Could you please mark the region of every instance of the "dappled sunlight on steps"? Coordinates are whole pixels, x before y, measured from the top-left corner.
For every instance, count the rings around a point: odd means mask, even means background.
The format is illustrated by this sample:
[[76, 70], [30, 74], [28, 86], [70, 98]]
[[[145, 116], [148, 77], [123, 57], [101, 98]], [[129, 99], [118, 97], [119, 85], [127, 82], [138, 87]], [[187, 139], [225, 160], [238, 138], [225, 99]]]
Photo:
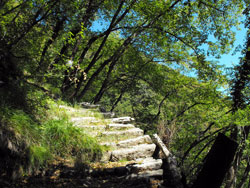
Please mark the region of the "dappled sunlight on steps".
[[[71, 120], [74, 124], [76, 126], [83, 129], [87, 133], [96, 137], [100, 141], [101, 145], [107, 146], [109, 149], [104, 153], [100, 163], [92, 163], [93, 171], [90, 172], [94, 177], [107, 175], [116, 176], [122, 176], [126, 179], [147, 179], [147, 181], [155, 180], [159, 183], [162, 179], [163, 170], [161, 169], [162, 163], [162, 159], [153, 159], [153, 154], [155, 150], [156, 146], [148, 135], [144, 135], [144, 131], [133, 124], [134, 118], [129, 117], [103, 118], [94, 117], [93, 115], [89, 116], [90, 117], [86, 116], [86, 109], [82, 109], [72, 110], [67, 107], [67, 110], [75, 111], [79, 116], [74, 116]], [[92, 110], [97, 108], [100, 106], [92, 106], [89, 103], [87, 108]], [[81, 111], [83, 114], [81, 117]], [[101, 117], [105, 117], [104, 115]]]

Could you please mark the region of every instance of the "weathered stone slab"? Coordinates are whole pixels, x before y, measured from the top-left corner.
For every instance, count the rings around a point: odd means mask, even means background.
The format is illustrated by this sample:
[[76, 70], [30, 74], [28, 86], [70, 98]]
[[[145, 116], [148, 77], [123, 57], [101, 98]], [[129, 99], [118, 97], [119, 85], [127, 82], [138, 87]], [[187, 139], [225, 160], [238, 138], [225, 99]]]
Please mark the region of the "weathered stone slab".
[[63, 105], [59, 105], [60, 110], [61, 109], [64, 109], [68, 111], [73, 112], [84, 113], [82, 114], [86, 113], [87, 109], [79, 108], [80, 109], [76, 108], [75, 108]]
[[116, 148], [124, 148], [133, 146], [141, 144], [152, 144], [152, 141], [149, 135], [143, 135], [145, 136], [141, 136], [134, 138], [120, 141], [116, 143], [114, 142], [109, 142], [101, 143], [101, 145], [110, 146]]
[[123, 124], [129, 123], [135, 120], [134, 118], [128, 117], [118, 117], [120, 118], [115, 118], [111, 119], [113, 123], [125, 123]]
[[153, 155], [156, 145], [154, 144], [139, 144], [141, 145], [134, 146], [130, 148], [126, 148], [120, 149], [113, 151], [112, 152], [111, 157], [111, 161], [118, 161], [122, 159], [133, 160], [134, 160], [138, 158], [142, 158], [151, 157]]
[[106, 129], [106, 125], [86, 125], [76, 124], [73, 126], [76, 126], [85, 130], [105, 130]]
[[145, 159], [145, 160], [142, 161], [142, 163], [133, 165], [131, 168], [131, 171], [134, 173], [141, 172], [139, 171], [152, 170], [157, 170], [161, 168], [162, 164], [162, 160], [160, 159], [154, 159], [150, 158], [150, 160]]
[[102, 114], [104, 118], [111, 118], [115, 117], [115, 113], [113, 112], [101, 112], [101, 114]]
[[134, 129], [130, 129], [122, 131], [106, 131], [101, 134], [103, 136], [118, 136], [122, 135], [133, 136], [142, 136], [144, 131], [142, 129], [136, 128], [132, 128]]
[[137, 173], [134, 173], [128, 176], [127, 175], [127, 179], [132, 179], [137, 178], [135, 179], [147, 178], [151, 178], [162, 179], [163, 174], [163, 170], [161, 169], [157, 169], [159, 170], [150, 170]]
[[102, 156], [100, 161], [102, 162], [106, 162], [110, 161], [111, 155], [112, 152], [110, 151], [106, 151], [108, 152], [104, 152]]
[[91, 109], [95, 108], [93, 109], [98, 108], [100, 107], [100, 105], [88, 103], [89, 102], [83, 102], [79, 104], [84, 108]]
[[74, 117], [70, 119], [72, 120], [71, 121], [76, 125], [88, 123], [98, 123], [101, 121], [99, 120], [94, 117]]
[[85, 120], [89, 121], [98, 120], [94, 117], [75, 117], [71, 118], [71, 121], [76, 122], [83, 121], [87, 121]]
[[152, 141], [149, 135], [144, 135], [146, 136], [142, 136], [131, 139], [126, 139], [128, 140], [121, 141], [117, 143], [117, 147], [122, 147], [120, 148], [135, 146], [133, 145], [146, 144], [152, 144]]
[[108, 124], [107, 127], [107, 129], [120, 130], [124, 129], [135, 128], [135, 126], [131, 124]]

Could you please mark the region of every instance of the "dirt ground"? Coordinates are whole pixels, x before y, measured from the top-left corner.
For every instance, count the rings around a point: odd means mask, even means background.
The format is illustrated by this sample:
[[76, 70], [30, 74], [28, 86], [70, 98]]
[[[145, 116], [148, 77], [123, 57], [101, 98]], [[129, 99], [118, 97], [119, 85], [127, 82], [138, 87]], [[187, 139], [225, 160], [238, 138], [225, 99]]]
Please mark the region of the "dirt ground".
[[5, 178], [0, 179], [0, 187], [3, 188], [157, 188], [160, 183], [160, 180], [146, 179], [127, 179], [125, 175], [121, 176], [117, 174], [113, 174], [107, 173], [109, 174], [101, 173], [90, 173], [83, 170], [76, 169], [73, 167], [66, 166], [62, 164], [58, 164], [52, 166], [46, 171], [35, 176], [29, 177], [25, 177], [21, 180], [14, 182], [10, 182]]

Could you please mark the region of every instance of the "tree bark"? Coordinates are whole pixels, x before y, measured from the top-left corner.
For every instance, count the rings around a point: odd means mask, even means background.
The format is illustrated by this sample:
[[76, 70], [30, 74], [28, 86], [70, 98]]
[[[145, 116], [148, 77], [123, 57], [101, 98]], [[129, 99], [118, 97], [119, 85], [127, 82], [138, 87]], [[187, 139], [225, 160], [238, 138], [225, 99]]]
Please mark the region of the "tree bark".
[[177, 162], [175, 158], [169, 151], [157, 134], [154, 134], [153, 137], [154, 137], [154, 141], [158, 147], [159, 147], [163, 154], [165, 158], [163, 160], [163, 174], [164, 186], [168, 187], [169, 188], [183, 188], [184, 186], [182, 181], [182, 177], [181, 172], [177, 165]]
[[117, 105], [121, 100], [125, 92], [125, 88], [124, 91], [123, 89], [119, 96], [115, 102], [112, 106], [111, 110], [109, 111], [113, 112], [113, 111]]
[[152, 120], [153, 123], [159, 116], [161, 112], [161, 107], [166, 99], [170, 96], [172, 92], [167, 92], [167, 93], [164, 97], [160, 103], [158, 107], [158, 112], [154, 117]]
[[104, 81], [103, 82], [101, 87], [99, 91], [95, 97], [94, 100], [94, 104], [98, 103], [102, 97], [102, 96], [104, 93], [104, 91], [108, 84], [109, 80], [109, 79], [114, 68], [117, 61], [114, 61], [110, 64], [108, 72]]
[[220, 188], [220, 187], [227, 172], [228, 171], [233, 160], [237, 150], [238, 144], [224, 135], [220, 133], [219, 133], [211, 149], [205, 159], [205, 161], [203, 167], [201, 171], [197, 176], [197, 178], [192, 187], [193, 188]]
[[249, 177], [250, 167], [250, 162], [248, 158], [246, 169], [245, 167], [245, 170], [241, 180], [237, 186], [237, 188], [243, 188], [243, 187], [246, 182], [248, 177]]
[[76, 97], [77, 93], [73, 94], [71, 98], [76, 98], [77, 101], [81, 101], [80, 100], [85, 94], [94, 80], [99, 74], [103, 69], [103, 68], [111, 62], [112, 63], [118, 61], [126, 49], [131, 43], [134, 37], [138, 35], [140, 33], [136, 33], [136, 34], [129, 36], [124, 42], [114, 53], [110, 58], [104, 61], [101, 65], [93, 74], [86, 84], [84, 88], [78, 96], [77, 95]]
[[25, 24], [24, 31], [23, 30], [19, 37], [16, 38], [13, 42], [8, 45], [9, 48], [11, 48], [15, 45], [26, 36], [27, 32], [28, 34], [30, 30], [37, 24], [41, 21], [45, 19], [50, 13], [50, 10], [57, 4], [58, 0], [54, 1], [53, 3], [43, 15], [39, 15], [43, 12], [43, 8], [45, 7], [42, 7], [37, 11], [32, 20], [32, 21]]
[[65, 20], [66, 20], [66, 17], [63, 17], [60, 21], [60, 19], [59, 17], [53, 30], [53, 32], [52, 37], [47, 41], [43, 49], [42, 54], [40, 60], [38, 64], [37, 70], [38, 72], [41, 68], [45, 57], [45, 55], [49, 47], [55, 40], [58, 36], [60, 31], [63, 29], [63, 25]]

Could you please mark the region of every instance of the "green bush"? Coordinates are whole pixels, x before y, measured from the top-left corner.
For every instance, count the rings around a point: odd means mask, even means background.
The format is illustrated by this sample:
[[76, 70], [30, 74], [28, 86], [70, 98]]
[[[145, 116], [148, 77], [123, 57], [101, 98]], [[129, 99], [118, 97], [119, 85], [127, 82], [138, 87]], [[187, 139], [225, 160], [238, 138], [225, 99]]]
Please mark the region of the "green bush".
[[[12, 144], [14, 149], [16, 150], [15, 155], [20, 153], [19, 160], [15, 166], [19, 166], [19, 168], [24, 169], [24, 174], [36, 172], [38, 169], [46, 167], [48, 163], [57, 157], [69, 158], [77, 160], [83, 163], [87, 163], [99, 159], [102, 154], [103, 147], [99, 145], [95, 139], [87, 135], [79, 128], [72, 125], [68, 120], [68, 116], [65, 110], [58, 108], [58, 104], [51, 100], [47, 100], [47, 105], [48, 109], [42, 108], [39, 109], [38, 117], [41, 117], [39, 122], [33, 118], [35, 114], [29, 114], [19, 109], [14, 109], [6, 106], [0, 106], [0, 129], [5, 135], [8, 131], [12, 133], [11, 137], [6, 136], [3, 142]], [[6, 160], [3, 164], [11, 162], [11, 161], [4, 158], [0, 160]], [[0, 150], [4, 150], [7, 148], [0, 148]], [[28, 162], [23, 163], [23, 159]], [[4, 147], [8, 147], [6, 143]], [[7, 172], [9, 169], [6, 169]]]
[[62, 120], [49, 120], [48, 122], [44, 123], [42, 129], [43, 129], [44, 141], [49, 146], [51, 151], [53, 151], [53, 153], [62, 157], [71, 156], [76, 156], [80, 154], [87, 155], [86, 159], [90, 160], [94, 160], [96, 157], [100, 156], [102, 151], [102, 147], [98, 144], [96, 140], [85, 134], [83, 132], [80, 128], [74, 127], [71, 123], [64, 119], [60, 119]]
[[41, 146], [35, 145], [32, 146], [31, 145], [29, 149], [30, 153], [30, 162], [33, 168], [38, 168], [43, 166], [46, 165], [49, 160], [52, 159], [52, 156], [49, 150], [49, 148]]

